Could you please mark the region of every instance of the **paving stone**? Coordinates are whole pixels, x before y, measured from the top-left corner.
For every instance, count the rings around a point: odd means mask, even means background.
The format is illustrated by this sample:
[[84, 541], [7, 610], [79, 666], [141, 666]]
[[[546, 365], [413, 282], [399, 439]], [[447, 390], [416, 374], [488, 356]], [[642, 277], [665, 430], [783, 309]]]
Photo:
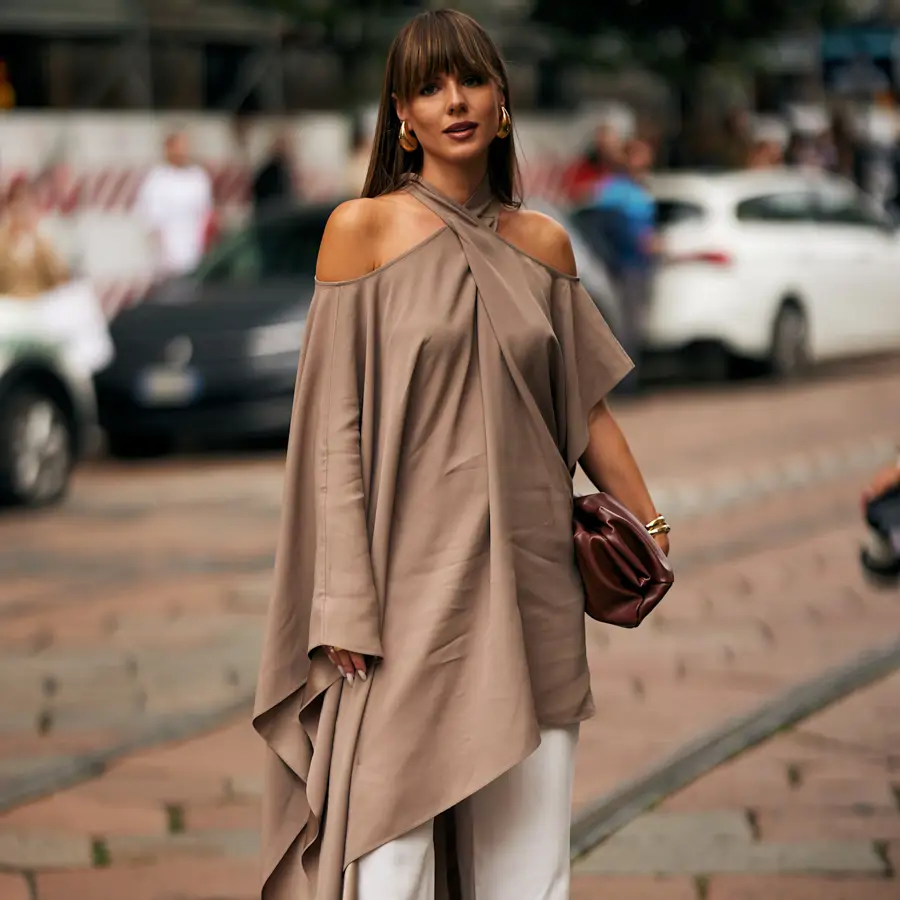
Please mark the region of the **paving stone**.
[[261, 799], [263, 792], [263, 778], [259, 775], [229, 777], [225, 783], [225, 796], [230, 799], [247, 801], [248, 800]]
[[258, 831], [251, 829], [222, 830], [195, 831], [153, 836], [121, 835], [110, 837], [105, 841], [111, 860], [116, 864], [135, 862], [146, 862], [178, 856], [210, 856], [234, 858], [245, 857], [257, 858], [260, 851], [260, 837]]
[[245, 830], [258, 829], [261, 822], [261, 811], [259, 803], [235, 802], [225, 802], [212, 805], [189, 805], [184, 808], [184, 816], [185, 826], [188, 831], [219, 829], [236, 829]]
[[33, 830], [11, 830], [1, 829], [0, 834], [0, 867], [14, 869], [60, 868], [86, 866], [91, 865], [91, 855], [90, 842], [86, 836], [57, 832]]
[[234, 860], [221, 858], [185, 859], [175, 857], [148, 864], [79, 871], [40, 873], [37, 877], [37, 900], [177, 900], [259, 900], [258, 861], [253, 859]]
[[651, 846], [659, 842], [681, 841], [686, 839], [692, 842], [696, 840], [704, 842], [725, 840], [747, 843], [753, 841], [753, 831], [746, 815], [739, 811], [720, 811], [716, 812], [683, 813], [652, 812], [639, 817], [619, 831], [613, 840], [637, 844], [644, 843]]
[[704, 874], [712, 872], [759, 873], [885, 874], [885, 863], [869, 841], [835, 841], [772, 843], [755, 843], [719, 834], [686, 830], [652, 841], [615, 835], [579, 862], [579, 871], [625, 874]]
[[214, 772], [185, 771], [169, 767], [158, 767], [145, 762], [128, 759], [116, 765], [103, 777], [84, 785], [82, 789], [86, 796], [94, 798], [99, 802], [108, 804], [137, 805], [197, 802], [201, 801], [210, 802], [222, 798], [224, 790], [223, 779]]
[[575, 874], [572, 879], [570, 900], [698, 900], [692, 880], [686, 878], [639, 876], [608, 876]]
[[900, 895], [900, 885], [897, 881], [878, 878], [815, 878], [800, 876], [757, 876], [713, 875], [709, 883], [709, 900], [896, 900]]
[[4, 900], [31, 900], [31, 894], [25, 877], [19, 874], [7, 873], [0, 872], [0, 897]]
[[98, 792], [95, 786], [104, 780], [100, 779], [65, 790], [20, 807], [0, 816], [0, 828], [29, 831], [35, 829], [92, 835], [99, 834], [156, 834], [165, 832], [167, 821], [162, 802], [157, 798], [143, 803]]
[[774, 810], [755, 810], [755, 821], [762, 841], [814, 840], [821, 839], [883, 841], [893, 839], [900, 840], [900, 816], [896, 809], [837, 807], [810, 805], [799, 809], [791, 807]]

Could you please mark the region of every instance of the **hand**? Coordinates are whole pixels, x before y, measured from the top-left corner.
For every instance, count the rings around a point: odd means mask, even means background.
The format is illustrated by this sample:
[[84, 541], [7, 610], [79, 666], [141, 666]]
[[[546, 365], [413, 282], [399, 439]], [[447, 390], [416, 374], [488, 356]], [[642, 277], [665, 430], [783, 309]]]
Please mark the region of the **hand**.
[[331, 662], [336, 666], [343, 677], [347, 680], [348, 684], [352, 685], [357, 676], [363, 681], [367, 680], [366, 662], [363, 656], [336, 647], [325, 647], [326, 654]]
[[657, 544], [665, 555], [668, 556], [670, 548], [670, 543], [668, 534], [660, 533], [661, 534], [652, 535]]
[[900, 464], [894, 464], [883, 469], [878, 473], [870, 484], [863, 492], [861, 499], [861, 504], [864, 512], [868, 502], [884, 493], [894, 487], [900, 485]]

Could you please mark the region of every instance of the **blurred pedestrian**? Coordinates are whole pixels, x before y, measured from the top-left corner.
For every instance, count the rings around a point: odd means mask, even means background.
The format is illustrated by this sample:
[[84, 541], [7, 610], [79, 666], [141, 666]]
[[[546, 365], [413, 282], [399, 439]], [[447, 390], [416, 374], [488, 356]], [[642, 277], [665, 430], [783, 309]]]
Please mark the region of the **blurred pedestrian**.
[[787, 165], [819, 170], [825, 169], [827, 165], [826, 149], [817, 135], [804, 132], [794, 131], [790, 137], [784, 160]]
[[720, 157], [718, 161], [723, 168], [731, 170], [745, 168], [752, 144], [750, 116], [747, 109], [741, 106], [731, 107], [725, 116], [723, 126], [723, 138], [719, 153]]
[[0, 227], [0, 296], [10, 296], [22, 299], [32, 299], [68, 281], [69, 273], [46, 237], [39, 232], [40, 216], [31, 185], [25, 178], [19, 178], [10, 186]]
[[209, 238], [214, 231], [214, 211], [212, 185], [207, 171], [191, 159], [188, 137], [182, 130], [169, 132], [164, 141], [164, 161], [154, 166], [147, 175], [141, 187], [136, 206], [136, 212], [146, 225], [151, 236], [154, 274], [159, 279], [191, 272], [200, 261]]
[[619, 340], [635, 364], [635, 369], [619, 384], [618, 393], [633, 393], [638, 387], [641, 351], [645, 321], [650, 301], [655, 260], [659, 249], [659, 238], [655, 228], [656, 212], [655, 200], [646, 183], [654, 161], [653, 149], [648, 142], [634, 138], [625, 145], [624, 164], [619, 172], [601, 182], [594, 199], [594, 207], [603, 213], [608, 245], [611, 251], [611, 274], [617, 285], [623, 312]]
[[585, 646], [585, 597], [574, 554], [571, 474], [577, 464], [646, 523], [658, 515], [627, 444], [603, 398], [631, 365], [577, 278], [570, 239], [554, 219], [520, 207], [513, 123], [505, 64], [486, 30], [462, 13], [442, 8], [415, 16], [389, 50], [370, 173], [361, 198], [339, 205], [324, 231], [295, 392], [274, 590], [262, 660], [254, 723], [268, 744], [263, 826], [264, 900], [430, 900], [452, 883], [481, 900], [545, 900], [569, 897], [571, 789], [579, 723], [593, 712]]
[[258, 216], [272, 209], [289, 205], [295, 200], [291, 146], [288, 135], [282, 131], [275, 136], [266, 158], [255, 174], [252, 186], [252, 195], [254, 214]]
[[0, 111], [13, 109], [16, 105], [16, 92], [10, 80], [7, 65], [5, 61], [0, 58]]
[[622, 138], [619, 130], [612, 122], [604, 122], [595, 131], [592, 142], [586, 151], [569, 166], [563, 176], [562, 189], [566, 199], [576, 204], [584, 202], [595, 194], [602, 181], [616, 172], [622, 161]]
[[750, 169], [762, 169], [771, 168], [781, 165], [784, 161], [782, 145], [779, 140], [764, 136], [754, 141], [749, 153], [745, 166]]
[[868, 533], [862, 548], [860, 557], [864, 573], [878, 584], [886, 586], [896, 586], [900, 581], [900, 455], [896, 461], [878, 472], [862, 494], [861, 501], [863, 519], [868, 526]]
[[845, 110], [837, 110], [832, 118], [830, 129], [830, 141], [833, 148], [833, 161], [830, 169], [835, 173], [854, 182], [858, 186], [862, 186], [864, 182], [865, 154], [860, 130], [852, 114]]
[[864, 509], [868, 503], [887, 492], [900, 487], [900, 450], [898, 450], [898, 456], [895, 461], [881, 469], [871, 480], [862, 493], [861, 502]]

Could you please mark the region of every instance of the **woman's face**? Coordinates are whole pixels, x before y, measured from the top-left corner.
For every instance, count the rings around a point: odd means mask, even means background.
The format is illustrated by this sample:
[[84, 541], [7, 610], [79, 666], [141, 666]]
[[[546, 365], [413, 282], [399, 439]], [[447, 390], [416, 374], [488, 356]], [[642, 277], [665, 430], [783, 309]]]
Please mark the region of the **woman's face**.
[[396, 108], [399, 117], [415, 135], [426, 154], [446, 161], [463, 163], [483, 155], [495, 137], [500, 124], [501, 92], [496, 84], [477, 75], [453, 74], [441, 74], [422, 86], [406, 104], [396, 99]]

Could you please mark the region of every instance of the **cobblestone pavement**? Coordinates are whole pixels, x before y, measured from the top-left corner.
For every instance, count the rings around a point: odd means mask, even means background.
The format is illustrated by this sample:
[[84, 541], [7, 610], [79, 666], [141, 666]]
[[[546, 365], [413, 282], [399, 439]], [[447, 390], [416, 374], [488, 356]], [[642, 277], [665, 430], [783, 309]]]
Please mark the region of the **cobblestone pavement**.
[[[154, 464], [93, 466], [81, 474], [70, 501], [59, 511], [0, 517], [0, 845], [0, 900], [247, 900], [255, 895], [261, 748], [248, 720], [280, 498], [280, 459], [176, 460]], [[900, 597], [866, 587], [857, 568], [859, 484], [884, 453], [897, 419], [900, 367], [891, 363], [787, 390], [753, 385], [702, 392], [671, 392], [621, 407], [619, 416], [657, 494], [669, 499], [679, 584], [643, 628], [631, 632], [591, 626], [588, 645], [599, 714], [583, 728], [576, 780], [575, 809], [673, 751], [696, 733], [900, 632]], [[893, 678], [851, 697], [699, 779], [577, 862], [573, 898], [739, 900], [900, 898], [892, 867], [899, 866], [900, 682]]]

